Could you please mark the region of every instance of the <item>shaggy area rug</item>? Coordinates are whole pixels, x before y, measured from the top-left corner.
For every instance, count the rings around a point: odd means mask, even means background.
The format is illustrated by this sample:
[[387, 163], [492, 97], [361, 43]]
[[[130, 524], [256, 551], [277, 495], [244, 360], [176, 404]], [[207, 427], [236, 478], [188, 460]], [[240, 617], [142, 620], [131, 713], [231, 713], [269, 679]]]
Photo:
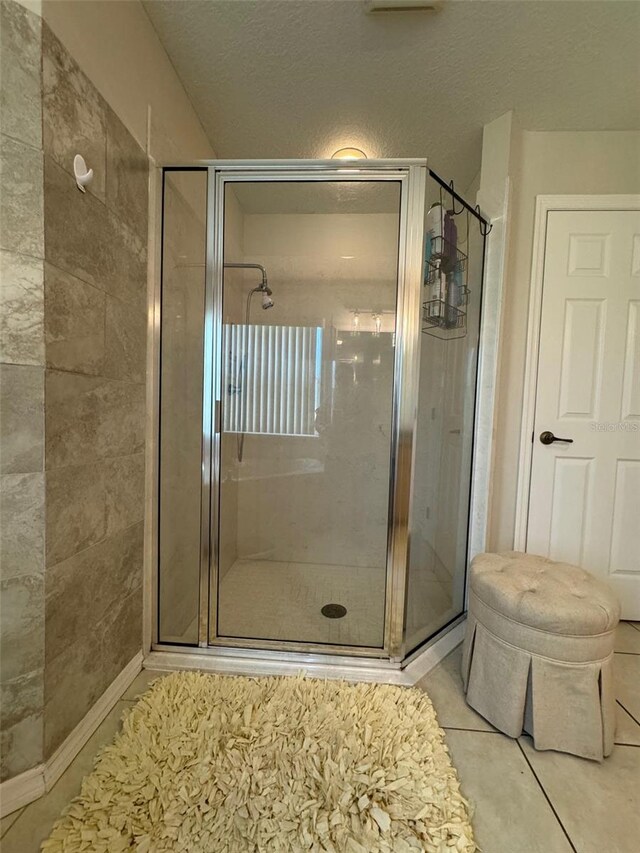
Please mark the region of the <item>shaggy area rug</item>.
[[97, 853], [181, 851], [192, 853], [244, 853], [248, 851], [327, 851], [341, 853], [476, 851], [469, 814], [430, 700], [419, 690], [385, 685], [355, 684], [298, 677], [242, 678], [182, 671], [157, 680], [124, 718], [123, 728], [113, 743], [101, 750], [92, 773], [84, 779], [80, 793], [57, 822], [42, 849], [48, 853], [86, 851]]

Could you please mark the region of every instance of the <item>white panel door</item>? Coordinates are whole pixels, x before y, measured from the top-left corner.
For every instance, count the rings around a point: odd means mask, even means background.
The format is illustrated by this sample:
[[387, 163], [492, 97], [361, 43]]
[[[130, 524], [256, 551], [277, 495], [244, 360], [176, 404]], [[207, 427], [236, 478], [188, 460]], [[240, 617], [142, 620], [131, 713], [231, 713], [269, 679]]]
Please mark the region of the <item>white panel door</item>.
[[550, 211], [547, 220], [542, 306], [527, 541], [527, 551], [578, 564], [610, 582], [620, 598], [625, 618], [640, 619], [640, 211]]

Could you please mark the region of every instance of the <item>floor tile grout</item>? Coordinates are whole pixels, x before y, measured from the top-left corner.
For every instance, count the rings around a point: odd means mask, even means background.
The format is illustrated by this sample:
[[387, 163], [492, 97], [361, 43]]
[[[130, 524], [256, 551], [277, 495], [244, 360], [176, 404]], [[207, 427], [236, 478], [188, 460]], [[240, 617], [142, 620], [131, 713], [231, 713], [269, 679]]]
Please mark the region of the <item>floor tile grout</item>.
[[615, 650], [615, 654], [629, 655], [634, 656], [640, 656], [640, 652], [622, 651]]
[[578, 852], [568, 832], [558, 814], [554, 806], [541, 781], [536, 773], [523, 748], [520, 739], [516, 739], [517, 744], [531, 772], [561, 828], [572, 850], [576, 853]]
[[494, 731], [483, 729], [473, 729], [461, 727], [441, 725], [441, 728], [445, 731], [449, 730], [454, 731], [462, 731], [471, 732], [479, 734], [490, 734], [494, 735], [496, 734], [501, 735], [504, 737], [508, 737], [503, 733], [498, 731]]
[[616, 701], [619, 706], [631, 717], [636, 724], [640, 726], [640, 722], [628, 709], [622, 702], [620, 699], [616, 698]]
[[[498, 734], [504, 737], [509, 737], [500, 731], [492, 731], [484, 729], [474, 729], [456, 726], [441, 725], [441, 728], [445, 731], [459, 731], [480, 734]], [[614, 740], [614, 745], [619, 746], [628, 746], [638, 748], [640, 748], [640, 744], [626, 743], [628, 742]], [[622, 708], [627, 714], [626, 709]]]
[[13, 812], [6, 816], [8, 818], [10, 815], [13, 819], [0, 834], [0, 841], [9, 832], [17, 820], [24, 811], [26, 807], [22, 807]]

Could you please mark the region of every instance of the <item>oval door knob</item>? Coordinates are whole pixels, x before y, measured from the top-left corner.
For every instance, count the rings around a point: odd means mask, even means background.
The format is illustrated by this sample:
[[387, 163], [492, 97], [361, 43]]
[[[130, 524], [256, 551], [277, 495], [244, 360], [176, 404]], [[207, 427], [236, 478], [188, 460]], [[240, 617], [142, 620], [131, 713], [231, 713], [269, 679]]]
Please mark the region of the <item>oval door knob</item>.
[[542, 432], [539, 437], [540, 442], [545, 445], [549, 445], [555, 442], [573, 443], [573, 439], [567, 438], [560, 438], [555, 436], [552, 432], [547, 430]]

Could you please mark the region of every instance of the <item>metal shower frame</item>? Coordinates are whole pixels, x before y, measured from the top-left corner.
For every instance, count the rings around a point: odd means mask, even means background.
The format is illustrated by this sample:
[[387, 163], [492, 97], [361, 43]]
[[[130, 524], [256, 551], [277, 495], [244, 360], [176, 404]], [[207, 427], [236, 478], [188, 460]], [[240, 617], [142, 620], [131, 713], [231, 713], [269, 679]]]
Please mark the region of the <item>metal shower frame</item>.
[[[409, 514], [413, 483], [413, 454], [417, 417], [427, 178], [431, 175], [426, 159], [343, 160], [275, 160], [253, 161], [219, 160], [164, 167], [168, 171], [207, 171], [207, 196], [203, 414], [202, 431], [202, 492], [201, 509], [199, 647], [189, 647], [188, 652], [211, 655], [293, 661], [346, 664], [352, 667], [374, 665], [398, 669], [408, 661], [405, 645], [405, 615], [409, 538]], [[400, 183], [400, 211], [395, 359], [394, 373], [384, 637], [382, 649], [317, 643], [242, 639], [217, 636], [216, 611], [219, 548], [218, 535], [220, 463], [223, 253], [224, 235], [224, 192], [227, 182], [391, 181]], [[152, 651], [180, 651], [176, 644], [158, 643], [158, 553], [152, 556]], [[157, 543], [159, 486], [157, 470], [154, 475], [154, 503], [152, 539]], [[158, 434], [158, 392], [156, 388], [154, 410], [156, 438]], [[159, 326], [159, 304], [156, 298], [155, 335]], [[446, 627], [452, 627], [464, 618], [463, 613]]]

